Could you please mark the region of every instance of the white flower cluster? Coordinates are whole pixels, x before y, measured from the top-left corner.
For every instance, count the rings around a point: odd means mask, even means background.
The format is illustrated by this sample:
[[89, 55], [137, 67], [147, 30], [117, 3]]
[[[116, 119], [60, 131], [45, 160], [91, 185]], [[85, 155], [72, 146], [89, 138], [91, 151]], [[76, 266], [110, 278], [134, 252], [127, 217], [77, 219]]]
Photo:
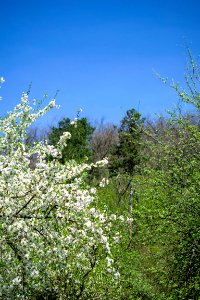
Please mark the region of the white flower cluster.
[[71, 133], [69, 132], [64, 132], [60, 138], [59, 143], [58, 143], [61, 148], [62, 148], [66, 146], [67, 140], [69, 140], [71, 137]]
[[[23, 93], [20, 104], [4, 118], [0, 120], [0, 249], [0, 261], [3, 272], [0, 273], [0, 299], [25, 299], [27, 294], [32, 298], [31, 294], [49, 290], [59, 296], [59, 299], [65, 299], [63, 295], [67, 293], [83, 293], [82, 286], [86, 289], [87, 293], [91, 293], [104, 284], [103, 273], [108, 272], [113, 283], [118, 276], [118, 272], [114, 269], [111, 251], [111, 240], [117, 240], [110, 232], [111, 228], [111, 222], [116, 219], [114, 214], [110, 220], [104, 213], [100, 213], [96, 208], [92, 207], [95, 195], [95, 188], [86, 188], [86, 183], [83, 182], [83, 173], [95, 166], [102, 166], [108, 163], [106, 159], [93, 165], [85, 164], [77, 165], [73, 161], [64, 165], [60, 164], [58, 159], [60, 151], [70, 137], [70, 132], [65, 132], [60, 139], [58, 149], [45, 143], [37, 143], [31, 146], [25, 144], [26, 131], [32, 122], [56, 105], [54, 100], [41, 110], [35, 112], [29, 104], [28, 94]], [[29, 166], [32, 155], [37, 155], [37, 160], [34, 168]], [[46, 154], [52, 155], [52, 160], [47, 161]], [[103, 295], [98, 296], [103, 299]]]
[[103, 178], [99, 184], [100, 187], [104, 187], [109, 184], [109, 180], [105, 178]]
[[77, 127], [78, 118], [74, 118], [73, 122], [72, 120], [70, 124], [74, 126], [75, 127]]
[[46, 149], [46, 154], [56, 158], [57, 157], [58, 157], [60, 153], [59, 153], [58, 149], [57, 149], [52, 145], [47, 145], [45, 151]]
[[105, 158], [100, 161], [98, 161], [93, 165], [95, 166], [102, 167], [108, 164], [108, 158]]

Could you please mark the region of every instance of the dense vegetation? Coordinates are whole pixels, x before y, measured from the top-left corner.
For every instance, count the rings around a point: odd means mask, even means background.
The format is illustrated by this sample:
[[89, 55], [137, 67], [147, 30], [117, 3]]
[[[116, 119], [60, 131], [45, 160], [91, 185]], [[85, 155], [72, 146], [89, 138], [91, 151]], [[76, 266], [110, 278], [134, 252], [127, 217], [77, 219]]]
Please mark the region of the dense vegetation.
[[110, 152], [112, 166], [117, 171], [115, 177], [110, 177], [110, 183], [104, 191], [100, 191], [100, 203], [105, 203], [112, 212], [119, 211], [124, 214], [130, 214], [129, 231], [123, 231], [123, 240], [127, 239], [120, 250], [121, 256], [115, 259], [121, 260], [122, 299], [199, 299], [200, 295], [200, 203], [199, 199], [200, 191], [200, 125], [199, 114], [200, 102], [199, 81], [200, 77], [199, 68], [190, 56], [190, 67], [187, 71], [186, 80], [188, 90], [179, 89], [176, 85], [172, 86], [176, 91], [183, 102], [192, 104], [193, 108], [192, 112], [186, 114], [182, 112], [180, 106], [166, 117], [160, 117], [155, 122], [142, 120], [139, 115], [133, 110], [128, 111], [119, 128], [119, 142], [116, 146], [115, 150]]
[[[45, 172], [49, 188], [53, 184], [55, 188], [48, 190], [38, 187], [38, 195], [29, 210], [25, 210], [28, 196], [18, 209], [13, 200], [22, 197], [9, 187], [7, 171], [0, 176], [5, 188], [1, 192], [1, 240], [5, 243], [1, 247], [0, 283], [4, 290], [3, 299], [148, 299], [183, 299], [198, 300], [200, 296], [200, 191], [200, 122], [199, 118], [200, 100], [199, 84], [200, 80], [199, 65], [193, 59], [189, 51], [190, 63], [187, 70], [185, 88], [181, 88], [173, 83], [171, 87], [175, 90], [182, 103], [188, 103], [190, 110], [183, 112], [180, 105], [166, 116], [159, 117], [155, 120], [146, 120], [134, 109], [129, 109], [118, 127], [111, 124], [94, 129], [86, 118], [79, 118], [72, 122], [67, 117], [48, 132], [48, 145], [26, 142], [32, 138], [29, 130], [29, 139], [24, 139], [27, 150], [19, 150], [16, 145], [22, 145], [22, 139], [16, 142], [19, 132], [15, 135], [15, 145], [13, 149], [3, 147], [2, 157], [9, 156], [17, 151], [28, 152], [32, 155], [39, 152], [43, 158], [38, 158], [28, 171], [32, 177], [41, 179], [41, 172]], [[25, 252], [31, 259], [24, 262], [21, 256], [22, 250], [22, 226], [14, 230], [12, 226], [16, 217], [23, 219], [23, 226], [28, 226], [24, 235], [30, 234], [25, 245], [34, 249], [34, 243], [42, 248], [46, 247], [52, 258], [47, 262], [43, 249], [35, 256], [32, 252]], [[12, 289], [6, 292], [10, 281], [16, 280], [16, 274], [4, 274], [6, 267], [18, 268], [16, 272], [23, 273], [24, 283], [19, 282], [14, 284]], [[4, 208], [5, 189], [11, 205], [17, 212], [9, 219], [8, 202]], [[58, 183], [65, 187], [69, 198], [74, 200], [67, 205], [67, 215], [62, 197], [66, 196], [64, 188], [57, 187]], [[31, 179], [29, 185], [23, 192], [29, 194], [29, 189], [34, 190], [35, 181]], [[13, 139], [14, 133], [7, 132], [7, 143]], [[38, 212], [36, 220], [30, 222], [32, 212]], [[26, 274], [30, 263], [34, 276]], [[48, 203], [40, 202], [40, 198], [50, 197]], [[108, 164], [97, 161], [106, 157], [108, 158]], [[85, 198], [80, 210], [75, 206]], [[49, 281], [41, 275], [45, 268]], [[4, 261], [7, 257], [5, 251], [9, 252], [9, 263]], [[66, 132], [70, 132], [71, 138], [67, 141]], [[39, 236], [35, 241], [34, 230], [38, 232]], [[16, 164], [22, 159], [16, 155]], [[6, 121], [1, 125], [5, 131]], [[15, 132], [21, 128], [13, 126]], [[9, 173], [12, 178], [19, 175]], [[25, 117], [22, 112], [22, 124]], [[65, 247], [65, 241], [70, 244]], [[59, 153], [55, 155], [55, 148]], [[85, 164], [89, 160], [92, 164]], [[54, 176], [57, 180], [51, 181]], [[58, 201], [53, 198], [58, 197]]]
[[199, 84], [200, 80], [199, 67], [190, 56], [190, 66], [187, 70], [186, 79], [186, 89], [180, 89], [176, 85], [172, 85], [182, 101], [192, 105], [192, 113], [183, 113], [180, 106], [166, 117], [160, 117], [154, 122], [141, 119], [140, 115], [133, 110], [128, 111], [119, 128], [119, 142], [116, 146], [115, 150], [110, 152], [112, 166], [117, 171], [115, 177], [110, 177], [110, 183], [104, 191], [100, 191], [100, 200], [113, 212], [119, 211], [124, 214], [130, 214], [129, 230], [123, 231], [123, 240], [127, 239], [120, 250], [121, 256], [115, 259], [121, 260], [122, 299], [200, 299], [200, 203], [199, 199], [200, 191], [200, 122], [199, 117], [200, 99]]

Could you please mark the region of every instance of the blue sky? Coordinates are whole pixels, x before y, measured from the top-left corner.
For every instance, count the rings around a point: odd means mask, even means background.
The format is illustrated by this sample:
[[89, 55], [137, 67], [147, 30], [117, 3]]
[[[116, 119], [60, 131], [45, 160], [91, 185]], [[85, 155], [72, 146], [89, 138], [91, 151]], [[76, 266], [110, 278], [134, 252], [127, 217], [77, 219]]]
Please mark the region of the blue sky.
[[59, 88], [57, 103], [61, 105], [61, 109], [53, 111], [44, 118], [41, 124], [51, 125], [64, 117], [74, 118], [77, 109], [82, 108], [83, 112], [81, 116], [86, 116], [92, 123], [99, 121], [118, 123], [128, 109], [134, 108], [138, 110], [145, 116], [163, 112], [176, 104], [177, 98], [175, 93], [155, 76], [153, 68], [164, 77], [173, 78], [177, 81], [183, 81], [183, 75], [186, 62], [186, 51], [185, 46], [189, 45], [194, 55], [198, 55], [200, 51], [200, 21], [199, 17], [200, 1], [178, 1], [167, 1], [91, 0], [65, 0], [49, 1], [43, 0], [26, 1], [0, 0], [0, 11], [1, 26], [0, 35], [0, 76], [5, 77], [6, 81], [0, 91], [3, 98], [1, 102], [1, 116], [11, 109], [19, 102], [22, 92], [28, 90], [28, 85], [32, 81], [30, 97], [40, 99], [46, 92], [51, 100]]

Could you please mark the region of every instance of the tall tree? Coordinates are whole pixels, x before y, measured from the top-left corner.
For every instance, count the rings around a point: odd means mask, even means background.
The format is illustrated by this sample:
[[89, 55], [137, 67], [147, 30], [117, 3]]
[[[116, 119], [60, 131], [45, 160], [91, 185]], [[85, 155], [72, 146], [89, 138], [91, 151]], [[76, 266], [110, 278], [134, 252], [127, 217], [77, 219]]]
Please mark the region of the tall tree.
[[[140, 161], [141, 138], [142, 132], [142, 127], [144, 120], [141, 116], [141, 114], [134, 109], [131, 109], [126, 112], [126, 116], [122, 119], [121, 124], [118, 131], [119, 137], [119, 144], [115, 148], [111, 157], [111, 164], [110, 168], [113, 175], [126, 175], [126, 185], [121, 190], [117, 188], [118, 198], [118, 204], [120, 204], [122, 198], [125, 193], [129, 190], [129, 202], [130, 224], [130, 244], [132, 241], [132, 232], [133, 224], [132, 220], [133, 214], [133, 182], [134, 172], [137, 166], [139, 165]], [[119, 180], [120, 176], [118, 176]]]
[[118, 145], [114, 148], [113, 154], [111, 158], [111, 172], [115, 174], [119, 172], [126, 173], [132, 176], [135, 168], [139, 164], [140, 158], [140, 154], [142, 126], [144, 120], [141, 116], [141, 114], [134, 109], [129, 109], [126, 113], [125, 117], [122, 119], [121, 124], [118, 131], [119, 137], [119, 141]]

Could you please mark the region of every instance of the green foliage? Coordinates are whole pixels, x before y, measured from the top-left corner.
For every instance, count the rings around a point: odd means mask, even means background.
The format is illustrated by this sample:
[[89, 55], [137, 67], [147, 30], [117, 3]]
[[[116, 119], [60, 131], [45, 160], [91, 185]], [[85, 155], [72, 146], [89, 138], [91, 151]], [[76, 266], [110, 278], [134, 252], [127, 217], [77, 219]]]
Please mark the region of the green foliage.
[[[141, 172], [134, 172], [133, 185], [133, 204], [132, 208], [133, 226], [133, 243], [129, 243], [129, 230], [127, 221], [123, 228], [117, 227], [122, 236], [122, 243], [116, 253], [119, 262], [121, 274], [121, 287], [122, 299], [184, 299], [198, 300], [200, 293], [200, 224], [199, 220], [200, 212], [200, 203], [199, 199], [200, 191], [200, 154], [199, 85], [199, 67], [189, 52], [190, 63], [185, 76], [187, 85], [184, 89], [173, 83], [172, 86], [182, 101], [190, 104], [189, 108], [193, 107], [193, 112], [186, 115], [182, 113], [180, 105], [177, 110], [170, 112], [167, 118], [161, 118], [154, 122], [146, 123], [143, 127], [142, 135], [137, 135], [137, 128], [142, 128], [131, 124], [130, 114], [128, 114], [121, 124], [120, 142], [113, 158], [116, 175], [107, 187], [99, 193], [100, 203], [104, 203], [111, 212], [116, 212], [127, 216], [127, 207], [130, 199], [127, 191], [122, 193], [121, 202], [118, 201], [121, 185], [127, 187], [130, 181], [129, 175], [138, 166]], [[133, 127], [134, 131], [129, 130]]]
[[139, 153], [141, 144], [140, 145], [141, 139], [141, 132], [142, 125], [144, 120], [141, 117], [140, 113], [135, 110], [136, 109], [131, 109], [126, 112], [126, 116], [122, 119], [121, 124], [118, 131], [119, 135], [119, 143], [115, 147], [111, 156], [111, 165], [110, 167], [111, 173], [115, 174], [121, 171], [130, 174], [132, 174], [134, 170], [136, 165], [138, 165], [141, 157]]
[[[199, 247], [200, 241], [200, 226], [199, 222], [200, 208], [199, 193], [200, 195], [200, 155], [199, 111], [196, 95], [199, 93], [196, 89], [194, 94], [190, 84], [189, 84], [190, 95], [187, 91], [183, 96], [184, 90], [176, 87], [179, 95], [184, 101], [193, 105], [196, 110], [195, 115], [196, 123], [192, 122], [193, 117], [184, 117], [181, 112], [180, 107], [177, 111], [173, 111], [167, 119], [162, 119], [162, 131], [159, 123], [154, 125], [153, 131], [149, 126], [146, 130], [147, 141], [145, 151], [150, 156], [143, 167], [143, 175], [137, 183], [137, 188], [140, 195], [140, 205], [137, 212], [140, 216], [139, 236], [138, 237], [148, 250], [148, 260], [152, 262], [146, 270], [146, 274], [151, 277], [160, 290], [164, 291], [174, 299], [199, 299], [200, 290], [199, 286], [200, 278], [200, 251]], [[153, 262], [158, 266], [152, 268]], [[190, 79], [194, 80], [194, 76], [191, 75]], [[192, 74], [196, 74], [196, 69]], [[193, 88], [197, 86], [193, 83]]]
[[171, 84], [171, 85], [177, 93], [182, 101], [191, 104], [198, 112], [200, 109], [200, 68], [199, 57], [195, 60], [193, 57], [191, 50], [188, 47], [187, 51], [188, 55], [188, 62], [187, 64], [185, 76], [186, 88], [180, 88], [178, 84], [174, 83]]
[[86, 118], [76, 119], [73, 123], [69, 118], [65, 118], [61, 121], [60, 121], [57, 127], [52, 127], [50, 133], [48, 137], [49, 141], [50, 144], [55, 146], [58, 144], [60, 137], [65, 132], [69, 132], [71, 133], [71, 137], [68, 141], [67, 145], [63, 148], [62, 154], [61, 163], [65, 163], [65, 162], [70, 160], [74, 160], [77, 162], [81, 162], [87, 158], [91, 158], [91, 149], [89, 141], [90, 143], [91, 136], [94, 130], [94, 127], [92, 127]]
[[[194, 111], [186, 115], [182, 113], [180, 106], [169, 114], [167, 118], [162, 117], [154, 122], [146, 122], [136, 110], [132, 109], [127, 111], [126, 115], [122, 120], [117, 135], [108, 130], [98, 137], [93, 145], [98, 157], [104, 157], [107, 152], [109, 156], [109, 172], [105, 164], [102, 172], [97, 174], [95, 183], [97, 187], [97, 197], [93, 198], [94, 187], [90, 189], [85, 179], [89, 181], [88, 174], [94, 172], [92, 165], [90, 169], [86, 169], [84, 173], [80, 170], [83, 182], [80, 189], [88, 192], [83, 194], [73, 188], [73, 184], [82, 184], [77, 178], [78, 166], [74, 161], [70, 162], [76, 175], [69, 177], [69, 169], [58, 163], [59, 168], [66, 172], [64, 184], [69, 186], [70, 193], [82, 203], [85, 194], [87, 203], [89, 193], [95, 207], [88, 206], [89, 217], [85, 218], [86, 208], [74, 213], [74, 228], [79, 230], [81, 256], [75, 256], [74, 244], [63, 243], [62, 247], [68, 249], [70, 254], [67, 258], [67, 267], [71, 262], [73, 277], [68, 278], [68, 287], [62, 271], [56, 266], [63, 266], [63, 253], [60, 257], [59, 264], [50, 266], [54, 271], [42, 290], [32, 290], [31, 299], [58, 299], [59, 295], [53, 285], [55, 273], [60, 275], [56, 279], [56, 283], [60, 289], [65, 289], [63, 299], [112, 299], [121, 300], [125, 299], [168, 300], [199, 300], [200, 290], [200, 203], [199, 199], [200, 191], [200, 154], [199, 84], [200, 80], [199, 67], [188, 50], [190, 62], [185, 76], [186, 80], [186, 87], [182, 88], [174, 83], [170, 84], [183, 102], [188, 103], [193, 107]], [[59, 146], [62, 151], [60, 162], [65, 163], [69, 160], [83, 161], [86, 156], [90, 157], [91, 153], [89, 141], [94, 130], [85, 118], [77, 120], [72, 125], [69, 118], [61, 120], [57, 127], [53, 127], [49, 136], [50, 144]], [[107, 236], [101, 236], [100, 245], [92, 239], [96, 227], [97, 236], [103, 232], [92, 213], [99, 212], [99, 221], [105, 228]], [[102, 241], [112, 241], [112, 257], [105, 257]], [[15, 241], [13, 234], [7, 242], [6, 252], [15, 250], [15, 244], [9, 241]], [[10, 270], [6, 268], [7, 261], [2, 259], [0, 267], [9, 278]], [[84, 225], [92, 245], [90, 250], [87, 254], [88, 241], [84, 237], [83, 231]], [[70, 221], [71, 207], [62, 224], [64, 230]], [[58, 177], [53, 165], [46, 178]], [[10, 185], [15, 196], [16, 190], [13, 185], [18, 185], [22, 180], [17, 180]], [[45, 244], [44, 260], [46, 268], [51, 260], [45, 256], [47, 247]], [[48, 146], [45, 151], [55, 155], [55, 149]], [[60, 235], [51, 242], [61, 244]], [[110, 260], [114, 266], [114, 274], [110, 274]], [[54, 225], [57, 233], [58, 224], [62, 219], [58, 218]], [[92, 229], [90, 225], [89, 216], [95, 222]], [[65, 195], [66, 189], [56, 185]], [[107, 178], [100, 183], [98, 179], [103, 176]], [[71, 132], [71, 139], [67, 140], [68, 136], [67, 132]], [[38, 174], [43, 178], [46, 170]], [[85, 269], [78, 264], [81, 259]], [[109, 140], [111, 136], [115, 139], [112, 144]], [[117, 282], [113, 276], [118, 277], [118, 271], [120, 275]], [[51, 217], [55, 214], [50, 207]], [[58, 193], [52, 199], [57, 201]], [[47, 272], [43, 265], [42, 273]], [[41, 166], [46, 168], [50, 162]], [[23, 172], [27, 170], [22, 163]], [[109, 175], [109, 184], [105, 184]], [[105, 221], [103, 216], [110, 216]], [[44, 194], [37, 198], [40, 201]], [[34, 168], [27, 172], [35, 172]], [[63, 194], [59, 197], [63, 202]], [[66, 148], [62, 141], [67, 142]], [[87, 261], [84, 257], [88, 254]], [[7, 146], [10, 147], [10, 139]], [[66, 236], [70, 235], [66, 230]], [[49, 181], [50, 190], [52, 185]]]

